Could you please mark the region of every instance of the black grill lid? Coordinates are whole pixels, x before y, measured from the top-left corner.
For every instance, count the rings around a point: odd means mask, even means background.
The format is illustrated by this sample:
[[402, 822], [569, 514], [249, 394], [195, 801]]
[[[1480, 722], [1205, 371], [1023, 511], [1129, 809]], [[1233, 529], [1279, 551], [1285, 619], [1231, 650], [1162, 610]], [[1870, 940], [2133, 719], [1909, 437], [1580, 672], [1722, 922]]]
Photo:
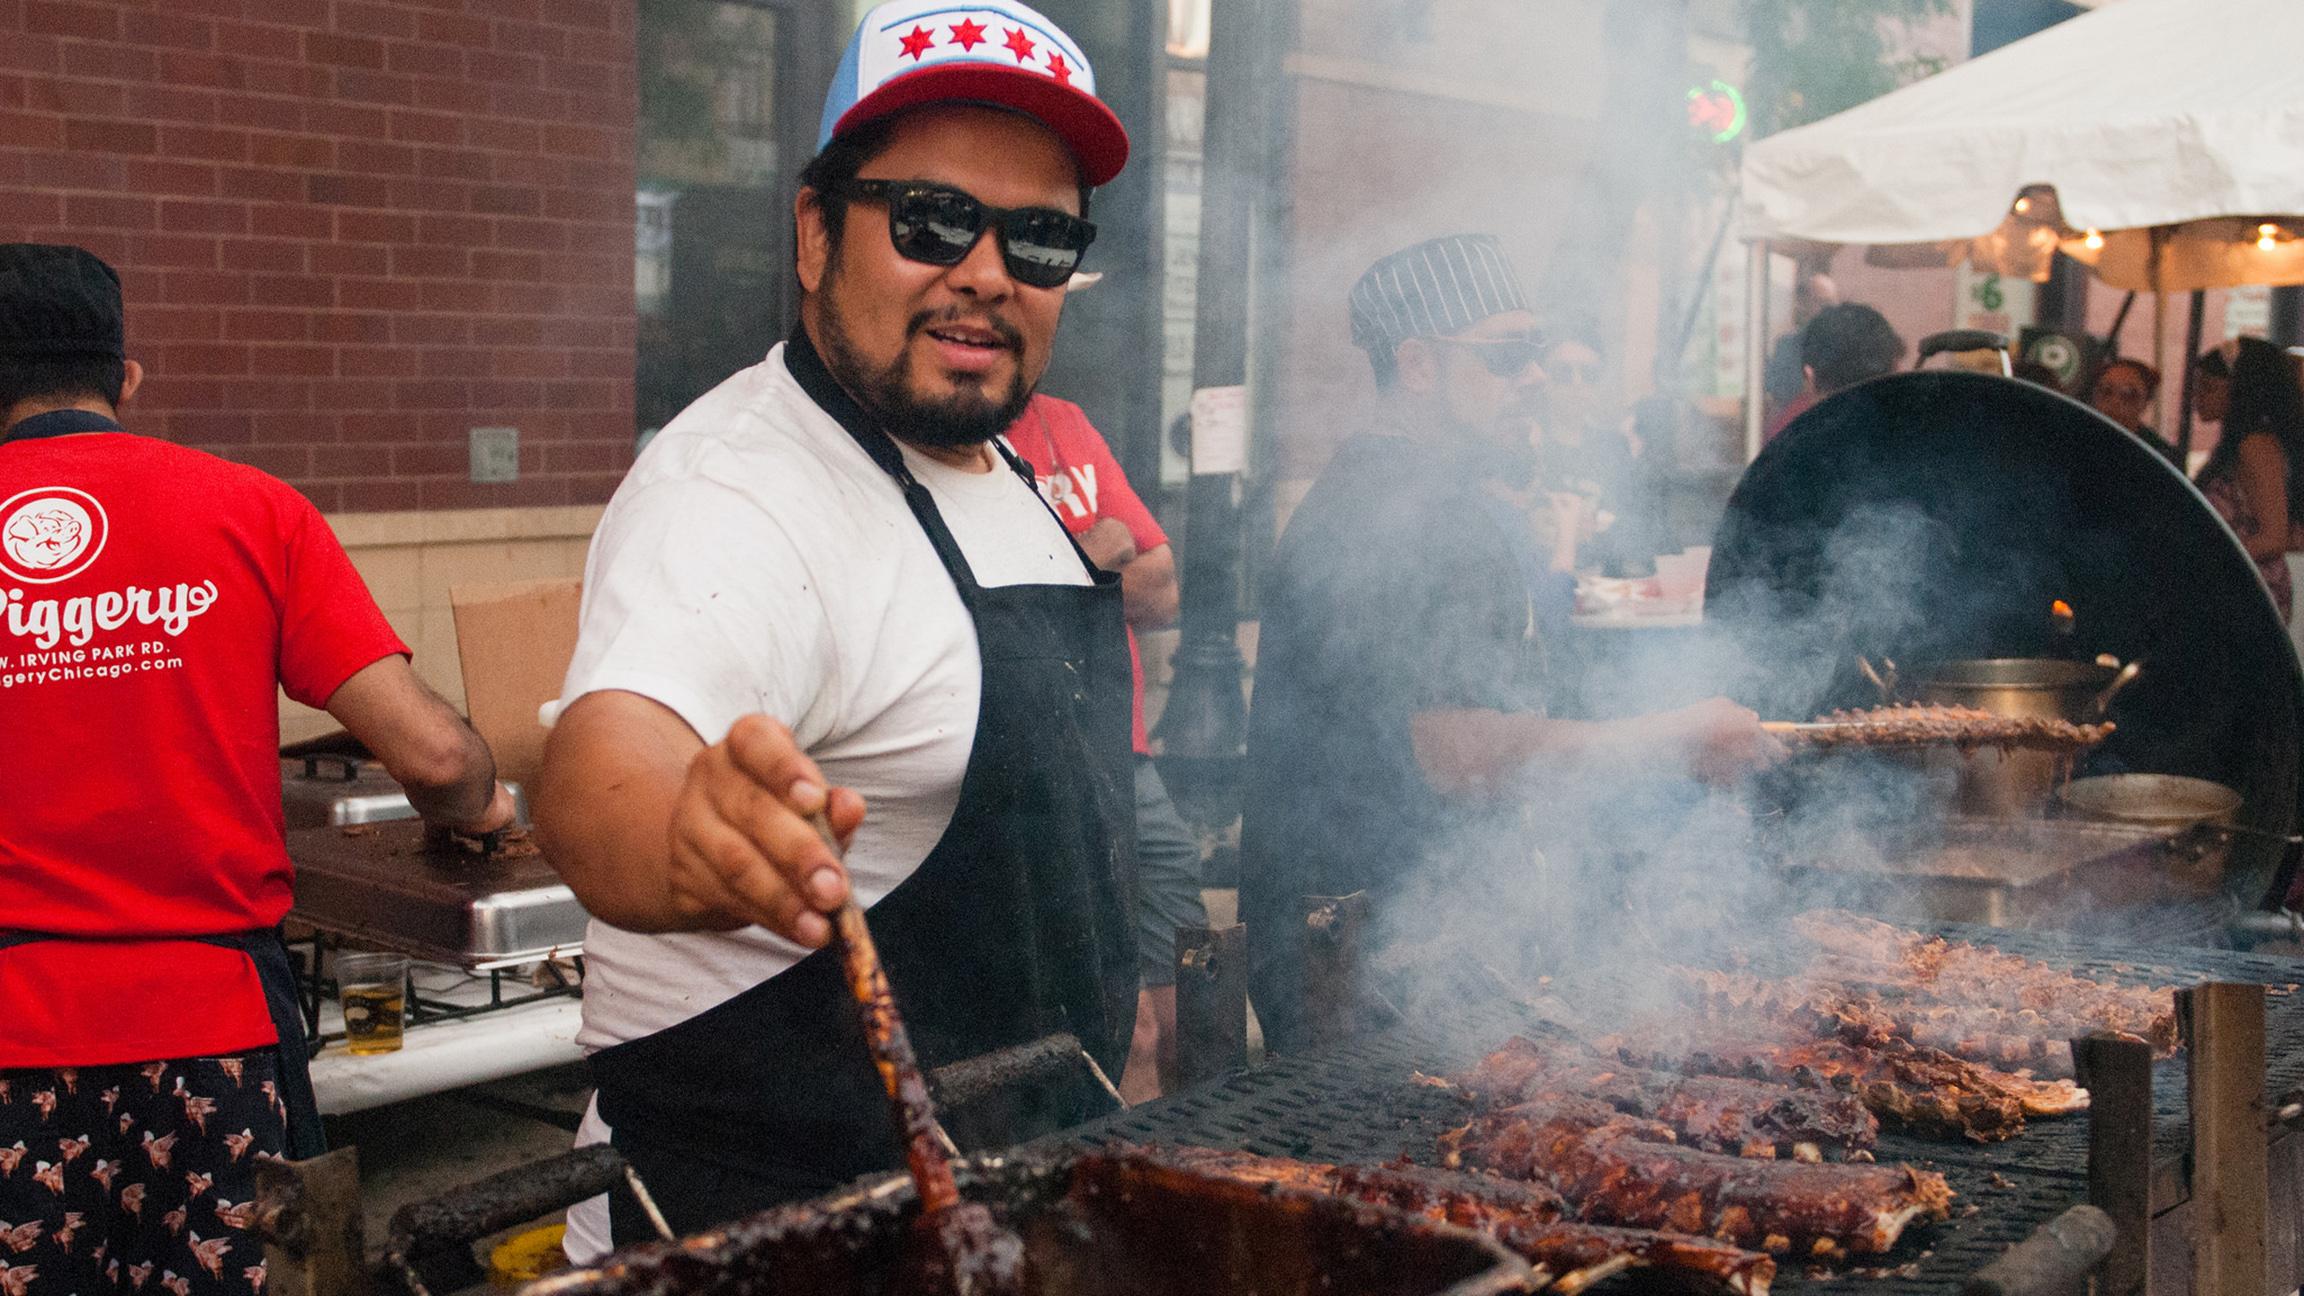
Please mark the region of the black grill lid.
[[[1716, 535], [1705, 613], [1732, 654], [1728, 692], [1770, 716], [1799, 716], [1878, 700], [1854, 667], [1857, 654], [1897, 659], [1910, 679], [1930, 660], [2108, 653], [2145, 662], [2144, 673], [2113, 708], [2120, 732], [2091, 758], [2088, 772], [2147, 771], [2214, 779], [2245, 795], [2244, 823], [2284, 837], [2299, 821], [2298, 750], [2304, 739], [2304, 688], [2293, 643], [2246, 551], [2197, 490], [2149, 446], [2086, 406], [2030, 383], [1951, 370], [1889, 375], [1834, 394], [1801, 415], [1748, 467]], [[2286, 887], [2277, 843], [2259, 839], [2234, 852], [2233, 891], [2249, 904], [2276, 898]], [[2070, 649], [2055, 642], [2047, 609], [2061, 597], [2078, 617]]]

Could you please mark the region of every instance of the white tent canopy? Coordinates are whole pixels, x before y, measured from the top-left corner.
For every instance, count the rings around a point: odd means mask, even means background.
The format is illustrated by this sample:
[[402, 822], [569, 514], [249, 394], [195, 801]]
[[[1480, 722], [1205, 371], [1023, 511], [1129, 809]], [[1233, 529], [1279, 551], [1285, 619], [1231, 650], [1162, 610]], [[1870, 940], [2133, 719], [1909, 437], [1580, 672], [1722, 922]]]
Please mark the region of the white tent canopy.
[[1823, 121], [1763, 139], [1746, 149], [1742, 170], [1743, 234], [1748, 239], [1799, 238], [1836, 243], [1888, 244], [1976, 238], [1996, 229], [2026, 186], [2053, 185], [2070, 227], [2111, 231], [2238, 215], [2304, 213], [2304, 0], [2121, 0]]

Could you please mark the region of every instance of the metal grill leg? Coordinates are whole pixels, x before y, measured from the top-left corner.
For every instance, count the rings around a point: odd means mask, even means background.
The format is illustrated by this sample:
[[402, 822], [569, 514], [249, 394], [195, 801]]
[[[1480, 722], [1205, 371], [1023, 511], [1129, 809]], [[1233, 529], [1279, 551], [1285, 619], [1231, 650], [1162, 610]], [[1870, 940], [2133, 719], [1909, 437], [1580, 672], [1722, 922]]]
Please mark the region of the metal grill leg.
[[2193, 1160], [2194, 1292], [2251, 1296], [2267, 1291], [2269, 1155], [2264, 1094], [2266, 1067], [2265, 987], [2253, 984], [2209, 983], [2178, 994], [2178, 1016], [2187, 1034]]
[[1176, 939], [1177, 977], [1177, 1056], [1180, 1086], [1190, 1088], [1247, 1065], [1247, 928], [1239, 923], [1221, 928], [1196, 927], [1178, 928]]
[[2072, 1041], [2077, 1081], [2089, 1092], [2089, 1202], [2108, 1213], [2118, 1236], [2097, 1279], [2097, 1296], [2145, 1296], [2150, 1272], [2153, 1095], [2152, 1048], [2143, 1041], [2110, 1033], [2096, 1033]]
[[1362, 987], [1362, 944], [1370, 909], [1366, 893], [1357, 892], [1341, 897], [1306, 897], [1304, 976], [1304, 1013], [1312, 1047], [1323, 1050], [1344, 1044], [1357, 1035]]

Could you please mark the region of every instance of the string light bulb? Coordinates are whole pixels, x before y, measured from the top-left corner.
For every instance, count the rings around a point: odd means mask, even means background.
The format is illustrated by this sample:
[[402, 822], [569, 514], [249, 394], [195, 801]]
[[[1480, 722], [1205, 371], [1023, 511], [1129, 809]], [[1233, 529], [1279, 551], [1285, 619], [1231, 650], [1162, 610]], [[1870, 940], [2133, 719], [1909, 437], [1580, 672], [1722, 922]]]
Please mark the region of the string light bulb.
[[2020, 196], [2015, 202], [2013, 207], [2014, 213], [2020, 216], [2029, 214], [2031, 207], [2030, 197]]
[[2093, 251], [2100, 251], [2105, 245], [2104, 235], [2097, 229], [2091, 228], [2085, 231], [2083, 242], [2087, 249]]
[[2281, 233], [2280, 226], [2268, 222], [2258, 225], [2256, 245], [2260, 251], [2269, 252], [2275, 251]]

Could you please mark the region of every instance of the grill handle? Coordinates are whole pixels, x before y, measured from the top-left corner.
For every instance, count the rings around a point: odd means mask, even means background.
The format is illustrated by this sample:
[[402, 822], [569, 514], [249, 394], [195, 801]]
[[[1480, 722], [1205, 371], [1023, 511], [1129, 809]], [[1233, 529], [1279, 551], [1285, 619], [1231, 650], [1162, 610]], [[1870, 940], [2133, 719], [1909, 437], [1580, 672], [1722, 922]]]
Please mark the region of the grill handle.
[[1099, 1065], [1071, 1033], [1055, 1033], [1030, 1042], [965, 1059], [933, 1069], [925, 1077], [937, 1105], [952, 1108], [968, 1106], [1004, 1090], [1046, 1084], [1076, 1070], [1086, 1075], [1119, 1109], [1128, 1106]]
[[2001, 365], [2004, 376], [2009, 372], [2009, 365], [2005, 355], [2009, 340], [2005, 334], [1979, 329], [1956, 329], [1929, 335], [1921, 339], [1916, 348], [1915, 368], [1922, 366], [1931, 357], [1940, 353], [1997, 350], [2003, 353]]
[[337, 781], [349, 783], [358, 781], [361, 773], [359, 757], [343, 753], [326, 752], [315, 752], [303, 756], [304, 778], [318, 780], [321, 776], [321, 765], [332, 761], [336, 767], [330, 777]]
[[2108, 1256], [2116, 1240], [2116, 1230], [2110, 1215], [2093, 1205], [2081, 1204], [2067, 1210], [1972, 1276], [1963, 1287], [1963, 1296], [2065, 1296], [2086, 1291], [2088, 1274]]
[[537, 1163], [520, 1166], [454, 1189], [442, 1196], [402, 1207], [392, 1218], [384, 1258], [386, 1269], [411, 1296], [428, 1296], [435, 1281], [441, 1290], [454, 1290], [478, 1279], [470, 1247], [489, 1235], [599, 1195], [622, 1183], [632, 1188], [659, 1233], [669, 1241], [673, 1237], [637, 1176], [613, 1147], [603, 1144], [579, 1148]]

